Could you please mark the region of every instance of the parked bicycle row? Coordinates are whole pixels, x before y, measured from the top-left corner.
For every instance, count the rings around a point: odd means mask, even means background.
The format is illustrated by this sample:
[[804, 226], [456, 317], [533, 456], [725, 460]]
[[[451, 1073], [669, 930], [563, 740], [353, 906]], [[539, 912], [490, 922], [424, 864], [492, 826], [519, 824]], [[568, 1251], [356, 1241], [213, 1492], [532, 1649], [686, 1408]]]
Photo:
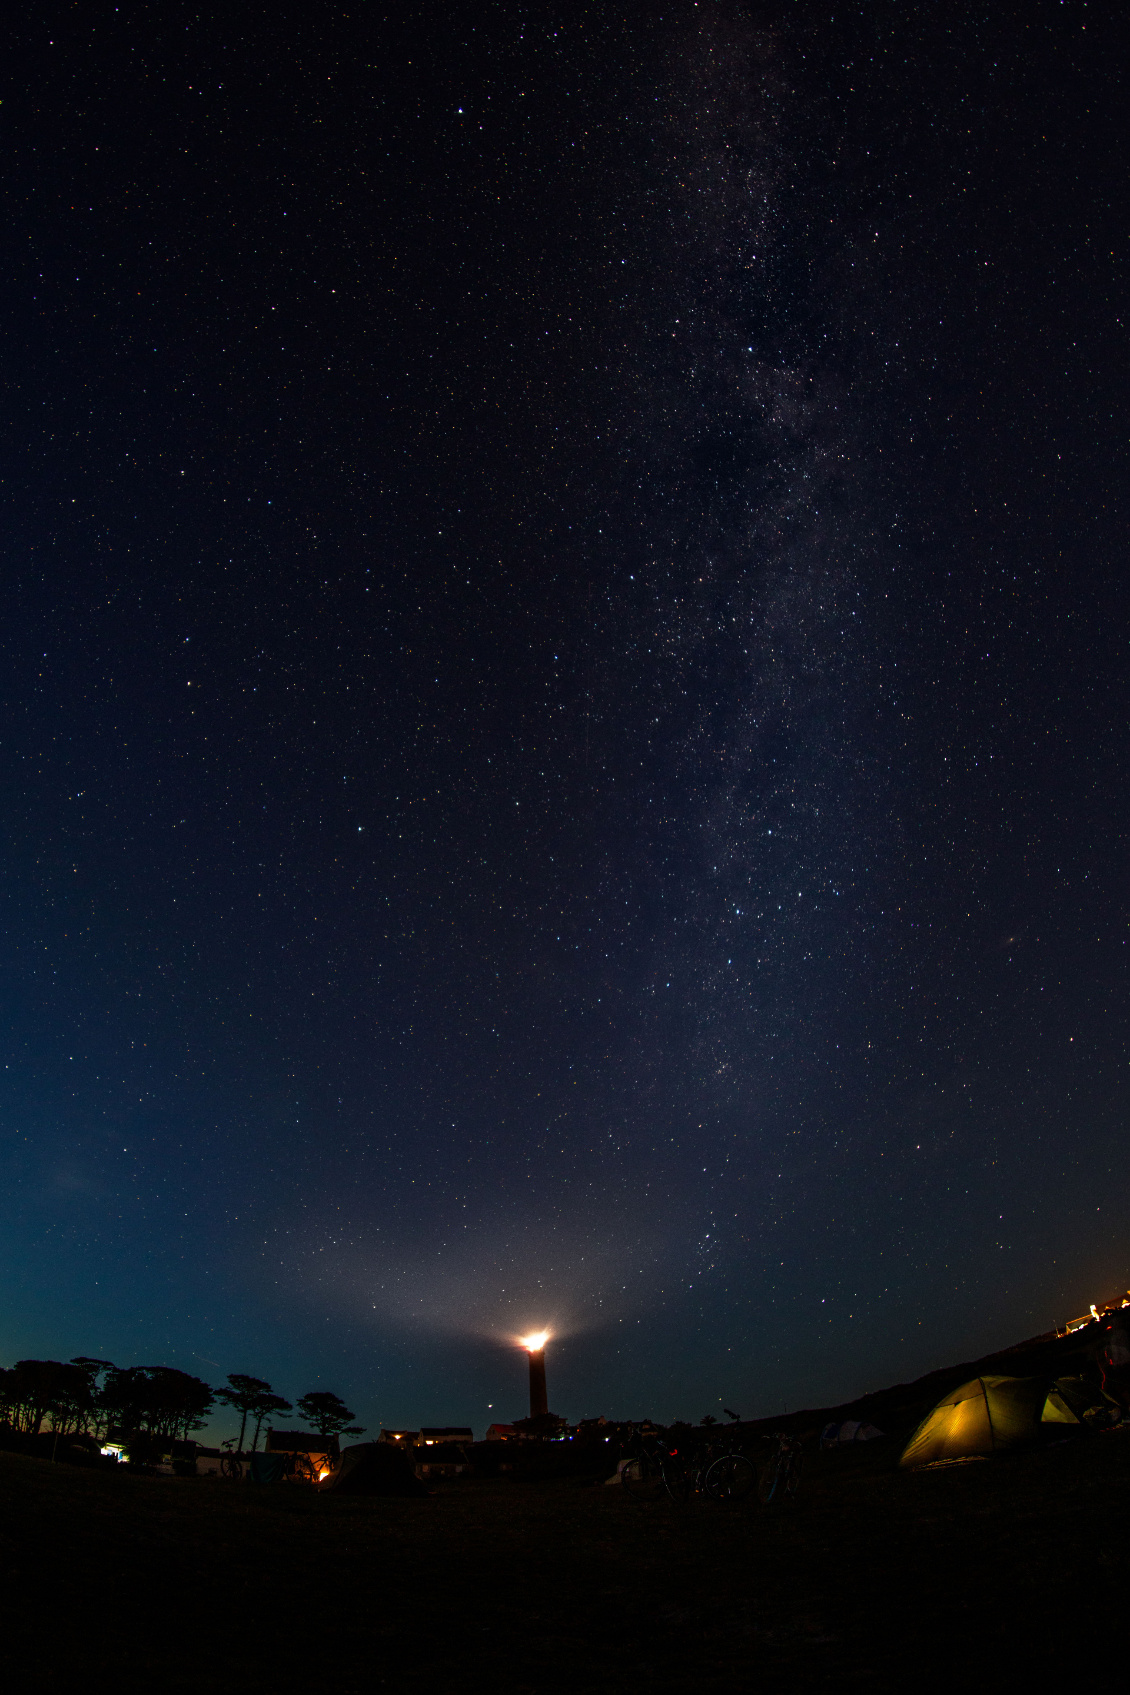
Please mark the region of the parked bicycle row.
[[754, 1433], [731, 1429], [714, 1432], [705, 1438], [693, 1432], [681, 1433], [657, 1430], [639, 1430], [619, 1467], [619, 1480], [632, 1500], [641, 1503], [661, 1497], [683, 1504], [696, 1495], [721, 1504], [734, 1503], [753, 1497], [765, 1506], [794, 1496], [803, 1467], [800, 1441], [784, 1432]]

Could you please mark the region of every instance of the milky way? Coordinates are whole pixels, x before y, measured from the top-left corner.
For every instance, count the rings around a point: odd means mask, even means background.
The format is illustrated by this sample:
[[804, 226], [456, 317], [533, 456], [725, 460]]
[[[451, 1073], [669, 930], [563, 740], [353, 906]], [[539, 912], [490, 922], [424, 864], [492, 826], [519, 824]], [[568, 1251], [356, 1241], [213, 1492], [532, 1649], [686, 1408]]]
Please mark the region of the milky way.
[[23, 48], [6, 208], [20, 265], [5, 288], [8, 576], [6, 730], [8, 1044], [3, 1107], [13, 1354], [87, 1353], [266, 1374], [288, 1393], [331, 1380], [370, 1425], [475, 1420], [523, 1387], [513, 1336], [551, 1327], [551, 1400], [563, 1413], [690, 1413], [837, 1397], [1046, 1326], [1126, 1272], [1117, 1237], [1125, 1000], [1117, 871], [1122, 831], [1117, 369], [1117, 55], [1074, 7], [1037, 8], [1039, 27], [797, 7], [750, 22], [736, 7], [690, 5], [614, 19], [507, 10], [437, 35], [426, 19], [340, 19], [231, 37], [134, 21]]

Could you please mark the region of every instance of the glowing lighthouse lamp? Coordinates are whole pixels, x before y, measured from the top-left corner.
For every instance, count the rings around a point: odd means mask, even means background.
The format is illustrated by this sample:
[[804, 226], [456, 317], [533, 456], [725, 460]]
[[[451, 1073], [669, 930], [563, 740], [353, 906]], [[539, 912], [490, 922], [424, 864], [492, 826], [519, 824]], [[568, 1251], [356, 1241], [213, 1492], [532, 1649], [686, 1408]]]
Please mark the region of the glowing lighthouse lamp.
[[529, 1352], [530, 1418], [546, 1416], [548, 1409], [545, 1361], [545, 1347], [549, 1337], [549, 1331], [543, 1331], [520, 1338], [520, 1345]]

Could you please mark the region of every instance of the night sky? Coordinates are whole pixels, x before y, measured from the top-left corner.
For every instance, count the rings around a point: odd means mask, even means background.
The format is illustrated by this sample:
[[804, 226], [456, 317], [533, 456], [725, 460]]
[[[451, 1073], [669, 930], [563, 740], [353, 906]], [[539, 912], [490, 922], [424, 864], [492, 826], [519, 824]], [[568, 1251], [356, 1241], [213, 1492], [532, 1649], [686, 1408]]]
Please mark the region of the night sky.
[[366, 1424], [486, 1423], [526, 1410], [520, 1331], [548, 1325], [550, 1405], [561, 1414], [676, 1417], [830, 1402], [1047, 1329], [1130, 1281], [1126, 934], [1127, 17], [1113, 4], [546, 5], [502, 0], [476, 7], [53, 5], [8, 20], [2, 65], [0, 884], [3, 1016], [0, 1353], [255, 1373], [289, 1396], [333, 1388]]

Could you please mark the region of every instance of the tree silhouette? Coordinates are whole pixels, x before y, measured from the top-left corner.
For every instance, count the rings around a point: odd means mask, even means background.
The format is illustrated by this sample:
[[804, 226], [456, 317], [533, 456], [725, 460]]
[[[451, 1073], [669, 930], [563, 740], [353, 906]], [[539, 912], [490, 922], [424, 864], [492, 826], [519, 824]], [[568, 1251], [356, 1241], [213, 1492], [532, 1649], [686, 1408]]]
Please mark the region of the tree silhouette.
[[314, 1427], [323, 1437], [337, 1437], [344, 1434], [357, 1435], [364, 1433], [364, 1427], [354, 1426], [351, 1421], [357, 1416], [348, 1409], [337, 1395], [326, 1391], [309, 1392], [298, 1400], [297, 1409], [303, 1420]]
[[236, 1373], [228, 1376], [228, 1387], [222, 1387], [215, 1392], [217, 1400], [240, 1411], [242, 1415], [238, 1452], [242, 1452], [248, 1416], [254, 1414], [257, 1398], [273, 1393], [271, 1386], [268, 1382], [249, 1375]]
[[89, 1419], [93, 1400], [90, 1379], [82, 1369], [72, 1362], [60, 1364], [48, 1408], [53, 1432], [57, 1435], [70, 1435], [83, 1429]]
[[145, 1434], [154, 1437], [174, 1440], [201, 1426], [213, 1404], [214, 1391], [202, 1380], [173, 1367], [109, 1368], [99, 1399], [109, 1425], [115, 1424], [123, 1435]]
[[55, 1421], [55, 1428], [61, 1433], [75, 1425], [87, 1393], [87, 1379], [75, 1365], [50, 1360], [22, 1360], [4, 1374], [0, 1389], [7, 1419], [17, 1431], [36, 1436], [41, 1430], [44, 1418], [50, 1413]]
[[158, 1366], [143, 1368], [146, 1380], [144, 1411], [145, 1427], [151, 1434], [176, 1440], [178, 1435], [186, 1438], [190, 1430], [201, 1428], [214, 1402], [214, 1390], [203, 1380], [174, 1368]]
[[0, 1368], [0, 1423], [12, 1429], [17, 1428], [18, 1391], [17, 1376], [14, 1368]]
[[[21, 1361], [11, 1370], [0, 1373], [0, 1413], [19, 1433], [38, 1435], [47, 1418], [56, 1437], [94, 1430], [107, 1432], [112, 1424], [125, 1436], [173, 1440], [201, 1427], [213, 1403], [213, 1390], [203, 1380], [174, 1368], [162, 1366], [118, 1368], [108, 1362], [82, 1356], [70, 1361]], [[99, 1390], [98, 1377], [104, 1374], [105, 1380]]]
[[88, 1397], [82, 1421], [82, 1429], [96, 1435], [104, 1435], [106, 1426], [105, 1410], [101, 1402], [99, 1380], [102, 1375], [116, 1369], [111, 1362], [88, 1356], [76, 1356], [69, 1363], [80, 1369], [86, 1378], [88, 1387]]
[[293, 1409], [291, 1403], [274, 1393], [266, 1393], [258, 1396], [251, 1409], [256, 1419], [251, 1451], [256, 1452], [261, 1426], [264, 1418], [272, 1414], [290, 1413]]
[[122, 1368], [112, 1367], [106, 1375], [99, 1398], [105, 1417], [107, 1435], [112, 1431], [124, 1435], [140, 1432], [144, 1428], [148, 1385], [142, 1368]]

